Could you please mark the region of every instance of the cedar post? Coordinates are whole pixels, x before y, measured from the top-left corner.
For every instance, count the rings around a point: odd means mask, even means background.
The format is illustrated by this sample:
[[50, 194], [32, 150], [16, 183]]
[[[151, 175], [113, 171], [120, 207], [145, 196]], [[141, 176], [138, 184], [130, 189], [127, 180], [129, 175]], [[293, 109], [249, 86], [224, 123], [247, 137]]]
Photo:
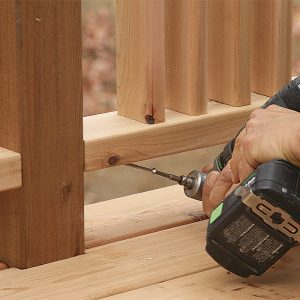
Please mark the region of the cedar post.
[[19, 152], [22, 156], [23, 185], [21, 189], [0, 193], [0, 259], [11, 267], [26, 268], [77, 255], [84, 252], [83, 225], [83, 156], [82, 111], [81, 58], [81, 0], [64, 1], [44, 0], [5, 0], [1, 2], [0, 17], [0, 105], [1, 109], [0, 128], [0, 146]]

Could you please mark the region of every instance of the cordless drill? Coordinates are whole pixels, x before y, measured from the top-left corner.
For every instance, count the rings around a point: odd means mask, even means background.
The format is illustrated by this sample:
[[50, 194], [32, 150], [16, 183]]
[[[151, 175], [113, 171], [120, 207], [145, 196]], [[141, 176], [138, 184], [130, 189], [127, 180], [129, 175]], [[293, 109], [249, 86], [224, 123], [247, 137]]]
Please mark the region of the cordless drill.
[[[212, 211], [208, 225], [206, 251], [218, 263], [229, 271], [243, 277], [251, 275], [261, 275], [291, 248], [300, 242], [300, 169], [285, 160], [274, 160], [261, 165]], [[207, 174], [195, 170], [186, 175], [177, 176], [160, 171], [156, 169], [151, 169], [133, 164], [129, 164], [129, 166], [144, 170], [156, 175], [162, 176], [174, 181], [183, 186], [187, 197], [202, 201], [202, 190]], [[265, 103], [261, 108], [265, 108], [273, 104], [300, 112], [300, 77], [296, 77]], [[221, 171], [231, 158], [235, 142], [234, 138], [225, 147], [223, 151], [214, 161], [214, 170]]]

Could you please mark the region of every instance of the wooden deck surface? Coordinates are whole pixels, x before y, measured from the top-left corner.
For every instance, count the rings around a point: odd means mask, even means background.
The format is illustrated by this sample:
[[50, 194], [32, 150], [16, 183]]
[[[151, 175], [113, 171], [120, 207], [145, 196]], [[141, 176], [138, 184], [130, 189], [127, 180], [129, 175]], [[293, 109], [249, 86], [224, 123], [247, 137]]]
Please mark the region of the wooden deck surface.
[[201, 206], [199, 202], [184, 197], [179, 187], [175, 186], [91, 205], [86, 208], [86, 243], [87, 249], [85, 255], [25, 270], [9, 269], [0, 272], [0, 299], [20, 299], [24, 300], [47, 299], [78, 299], [82, 300], [109, 299], [113, 300], [126, 299], [193, 299], [297, 299], [300, 294], [300, 286], [298, 282], [300, 274], [300, 248], [295, 248], [263, 276], [246, 279], [235, 276], [217, 265], [205, 252], [205, 242], [207, 221], [197, 221], [202, 219]]

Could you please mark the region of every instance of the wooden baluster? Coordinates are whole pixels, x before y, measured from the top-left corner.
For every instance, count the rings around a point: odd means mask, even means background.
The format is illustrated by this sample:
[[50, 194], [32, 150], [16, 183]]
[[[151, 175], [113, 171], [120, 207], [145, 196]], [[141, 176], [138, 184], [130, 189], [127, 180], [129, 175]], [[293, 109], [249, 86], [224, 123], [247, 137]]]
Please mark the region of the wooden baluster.
[[116, 4], [117, 44], [117, 85], [118, 113], [123, 116], [143, 122], [150, 123], [156, 123], [163, 122], [165, 118], [165, 80], [164, 53], [165, 51], [164, 0], [117, 0]]
[[199, 0], [166, 0], [166, 94], [167, 108], [176, 111], [190, 115], [198, 115], [206, 112], [207, 104], [206, 83], [206, 58], [206, 8], [207, 2]]
[[209, 0], [208, 2], [208, 98], [216, 101], [235, 106], [240, 106], [250, 104], [250, 25], [251, 13], [248, 12], [251, 7], [251, 1], [245, 0]]
[[272, 96], [277, 90], [291, 80], [291, 70], [292, 44], [291, 31], [292, 25], [292, 0], [253, 0], [254, 9], [253, 14], [251, 37], [251, 60], [252, 64], [251, 73], [251, 91], [268, 96]]

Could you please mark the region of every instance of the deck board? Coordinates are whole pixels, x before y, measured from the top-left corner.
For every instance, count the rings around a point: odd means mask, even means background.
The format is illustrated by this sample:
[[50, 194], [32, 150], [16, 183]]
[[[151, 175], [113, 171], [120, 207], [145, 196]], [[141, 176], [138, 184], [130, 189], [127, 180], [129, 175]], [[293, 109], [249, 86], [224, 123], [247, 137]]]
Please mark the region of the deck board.
[[34, 300], [39, 299], [71, 299], [90, 300], [99, 299], [132, 290], [217, 267], [216, 263], [204, 252], [207, 221], [203, 221], [174, 228], [98, 247], [90, 249], [84, 255], [26, 270], [13, 270], [5, 276], [6, 269], [1, 272], [0, 289], [0, 298], [4, 296], [8, 299]]
[[146, 300], [151, 299], [172, 300], [174, 299], [179, 300], [220, 299], [225, 300], [256, 299], [270, 299], [274, 300], [291, 299], [296, 299], [300, 294], [299, 275], [300, 277], [300, 248], [295, 248], [285, 256], [270, 270], [260, 277], [252, 277], [245, 279], [229, 273], [220, 267], [190, 275], [154, 285], [110, 297], [105, 298], [105, 300]]
[[137, 194], [124, 197], [94, 204], [86, 205], [85, 210], [85, 241], [86, 249], [146, 234], [198, 221], [205, 218], [202, 209], [202, 203], [196, 200], [192, 199], [186, 197], [181, 186], [171, 186], [168, 187]]
[[184, 225], [170, 229], [89, 249], [85, 255], [26, 270], [9, 269], [0, 272], [0, 297], [11, 300], [20, 299], [24, 300], [51, 299], [72, 299], [88, 300], [103, 299], [107, 300], [164, 299], [184, 299], [188, 300], [199, 299], [255, 299], [259, 298], [276, 300], [283, 299], [296, 299], [300, 293], [300, 286], [298, 280], [300, 273], [300, 247], [296, 248], [291, 251], [263, 276], [244, 279], [229, 273], [217, 265], [205, 252], [205, 238], [207, 221]]
[[[28, 300], [46, 299], [87, 300], [103, 299], [110, 300], [184, 299], [188, 300], [199, 299], [255, 299], [259, 298], [276, 300], [283, 299], [297, 299], [300, 294], [298, 279], [300, 275], [300, 247], [294, 249], [265, 274], [261, 277], [239, 278], [220, 267], [205, 253], [205, 244], [207, 221], [196, 222], [201, 214], [201, 206], [199, 202], [184, 198], [180, 187], [175, 186], [101, 203], [89, 206], [87, 217], [90, 222], [87, 227], [92, 231], [87, 231], [88, 243], [95, 246], [99, 241], [105, 245], [87, 249], [85, 255], [75, 257], [26, 270], [8, 269], [0, 272], [0, 298], [11, 300], [21, 299]], [[101, 227], [104, 232], [100, 239], [95, 238], [101, 233]], [[193, 222], [189, 224], [179, 226], [181, 222]], [[109, 237], [115, 230], [115, 237]], [[174, 228], [164, 229], [166, 225]]]

